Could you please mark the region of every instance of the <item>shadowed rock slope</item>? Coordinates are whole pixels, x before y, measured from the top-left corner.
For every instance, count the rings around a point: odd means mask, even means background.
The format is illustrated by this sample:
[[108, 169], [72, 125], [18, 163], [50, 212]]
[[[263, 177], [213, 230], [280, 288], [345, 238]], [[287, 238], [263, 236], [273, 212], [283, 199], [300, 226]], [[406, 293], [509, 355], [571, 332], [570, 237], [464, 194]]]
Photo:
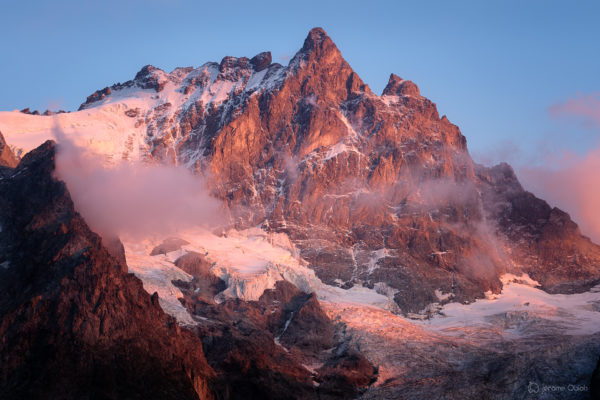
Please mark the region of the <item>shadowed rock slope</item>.
[[47, 142], [25, 156], [16, 169], [0, 167], [0, 285], [0, 397], [4, 399], [42, 398], [65, 399], [210, 399], [214, 397], [209, 382], [215, 375], [203, 355], [201, 341], [190, 332], [179, 328], [174, 319], [163, 312], [158, 303], [157, 295], [151, 296], [145, 292], [140, 281], [127, 271], [120, 242], [110, 244], [112, 255], [76, 212], [64, 184], [53, 178], [55, 147], [52, 142]]
[[[357, 397], [375, 381], [378, 370], [366, 358], [334, 337], [335, 326], [323, 312], [314, 294], [305, 294], [288, 282], [278, 282], [277, 289], [266, 291], [259, 302], [230, 301], [220, 304], [214, 303], [214, 296], [225, 288], [224, 282], [210, 274], [202, 254], [190, 253], [176, 260], [178, 266], [194, 275], [192, 283], [178, 282], [185, 294], [183, 302], [199, 322], [194, 327], [182, 328], [160, 308], [157, 294], [149, 295], [135, 276], [128, 273], [123, 246], [118, 239], [104, 241], [89, 229], [74, 207], [64, 183], [53, 178], [56, 146], [53, 142], [47, 142], [25, 156], [16, 168], [0, 167], [0, 380], [0, 398], [113, 399], [329, 399]], [[323, 371], [311, 371], [304, 363], [323, 366]], [[165, 246], [181, 246], [179, 242], [167, 240]]]

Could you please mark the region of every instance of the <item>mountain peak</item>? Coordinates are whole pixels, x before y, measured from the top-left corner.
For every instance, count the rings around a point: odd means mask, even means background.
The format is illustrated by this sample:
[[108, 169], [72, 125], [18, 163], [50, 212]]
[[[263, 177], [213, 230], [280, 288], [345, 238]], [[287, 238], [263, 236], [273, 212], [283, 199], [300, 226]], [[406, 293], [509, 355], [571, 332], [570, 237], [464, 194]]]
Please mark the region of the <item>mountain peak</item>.
[[333, 43], [331, 39], [327, 34], [324, 29], [319, 27], [315, 27], [309, 31], [308, 35], [304, 41], [303, 50], [309, 50], [314, 49], [320, 46], [324, 43], [330, 42]]
[[421, 95], [417, 85], [411, 81], [402, 79], [402, 78], [392, 73], [382, 95], [403, 96], [413, 96], [417, 97]]
[[146, 65], [137, 73], [134, 79], [138, 86], [144, 89], [152, 89], [159, 93], [163, 89], [167, 82], [166, 73], [162, 69], [155, 67], [151, 65]]
[[314, 59], [322, 61], [325, 59], [327, 60], [336, 59], [341, 59], [341, 54], [334, 42], [332, 40], [322, 28], [317, 27], [310, 30], [305, 40], [302, 49], [297, 53], [304, 55], [305, 58]]
[[303, 46], [290, 61], [288, 73], [295, 76], [295, 84], [301, 89], [301, 96], [317, 95], [321, 99], [329, 99], [334, 101], [345, 100], [352, 96], [352, 92], [360, 92], [369, 91], [367, 87], [344, 59], [339, 49], [323, 29], [318, 27], [310, 30], [304, 42]]
[[258, 54], [250, 59], [250, 63], [256, 72], [259, 72], [265, 69], [270, 65], [272, 61], [272, 57], [271, 52], [267, 51], [268, 52], [262, 52]]

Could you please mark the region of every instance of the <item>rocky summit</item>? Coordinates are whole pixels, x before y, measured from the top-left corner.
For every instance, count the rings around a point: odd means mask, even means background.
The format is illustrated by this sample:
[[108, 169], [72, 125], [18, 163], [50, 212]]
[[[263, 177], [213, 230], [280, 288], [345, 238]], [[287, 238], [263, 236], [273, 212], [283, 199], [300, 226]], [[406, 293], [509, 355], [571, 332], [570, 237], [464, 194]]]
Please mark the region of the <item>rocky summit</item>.
[[[473, 162], [464, 136], [412, 82], [392, 73], [382, 94], [375, 94], [349, 65], [324, 29], [314, 28], [286, 67], [273, 62], [270, 51], [166, 72], [148, 64], [131, 79], [94, 92], [75, 112], [48, 114], [0, 111], [0, 232], [0, 398], [88, 398], [269, 399], [408, 398], [491, 399], [524, 398], [543, 387], [564, 388], [546, 392], [544, 398], [584, 399], [598, 392], [600, 286], [600, 247], [582, 234], [568, 214], [527, 192], [508, 163], [489, 167]], [[102, 173], [146, 167], [179, 166], [196, 175], [227, 218], [218, 228], [182, 227], [161, 236], [153, 232], [100, 237], [85, 221], [89, 206], [79, 194], [102, 182], [79, 163], [83, 175], [74, 180], [59, 171], [60, 159], [72, 145], [102, 156]], [[160, 192], [158, 168], [149, 193], [133, 206], [140, 209]], [[132, 181], [117, 187], [125, 192]], [[178, 193], [166, 193], [165, 202]]]
[[159, 103], [145, 109], [128, 109], [122, 112], [136, 119], [144, 132], [141, 154], [154, 159], [212, 173], [212, 193], [236, 211], [236, 227], [261, 226], [268, 231], [287, 233], [322, 282], [343, 287], [386, 285], [401, 313], [426, 313], [429, 304], [441, 301], [436, 292], [446, 294], [444, 301], [472, 301], [490, 291], [499, 293], [501, 273], [527, 273], [551, 293], [577, 293], [600, 283], [600, 248], [582, 235], [566, 213], [550, 206], [522, 188], [510, 166], [503, 164], [490, 168], [475, 164], [468, 153], [466, 139], [445, 115], [440, 117], [434, 103], [421, 95], [417, 85], [392, 73], [382, 95], [374, 94], [344, 59], [324, 29], [314, 28], [287, 67], [271, 62], [270, 52], [250, 58], [225, 57], [220, 63], [208, 63], [198, 68], [177, 68], [170, 74], [151, 66], [144, 67], [133, 80], [93, 93], [80, 108], [87, 111], [111, 101], [122, 101], [132, 87], [155, 93]]

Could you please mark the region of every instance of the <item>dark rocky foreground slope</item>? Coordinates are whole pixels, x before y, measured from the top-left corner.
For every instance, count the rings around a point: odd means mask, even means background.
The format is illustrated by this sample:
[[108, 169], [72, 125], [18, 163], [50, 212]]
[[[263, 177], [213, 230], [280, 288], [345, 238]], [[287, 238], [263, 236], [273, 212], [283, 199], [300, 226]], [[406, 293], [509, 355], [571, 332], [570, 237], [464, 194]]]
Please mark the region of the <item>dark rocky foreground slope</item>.
[[[265, 292], [260, 302], [234, 301], [219, 305], [213, 301], [214, 295], [224, 288], [221, 282], [202, 268], [201, 257], [189, 254], [177, 264], [194, 275], [193, 287], [180, 283], [187, 294], [185, 301], [200, 323], [191, 330], [178, 326], [175, 319], [165, 314], [159, 305], [157, 294], [150, 295], [144, 291], [141, 281], [127, 272], [123, 247], [118, 240], [104, 242], [92, 232], [74, 208], [65, 185], [53, 177], [55, 150], [54, 142], [47, 142], [25, 156], [16, 168], [0, 167], [0, 359], [0, 398], [105, 399], [213, 399], [327, 399], [355, 397], [376, 380], [377, 370], [369, 361], [335, 337], [335, 326], [323, 313], [315, 296], [303, 293], [289, 283], [280, 282], [276, 290]], [[319, 363], [319, 371], [310, 371], [302, 363]]]
[[215, 374], [203, 355], [201, 341], [190, 332], [179, 328], [174, 319], [164, 313], [158, 304], [158, 296], [151, 296], [143, 290], [141, 282], [127, 271], [120, 241], [111, 246], [114, 255], [103, 245], [100, 237], [89, 230], [84, 220], [77, 214], [64, 184], [53, 178], [55, 148], [53, 143], [48, 142], [26, 155], [17, 168], [0, 168], [0, 250], [0, 358], [0, 397], [5, 399], [42, 398], [95, 398], [102, 399], [135, 398], [176, 398], [180, 399], [213, 398], [213, 388], [209, 385]]

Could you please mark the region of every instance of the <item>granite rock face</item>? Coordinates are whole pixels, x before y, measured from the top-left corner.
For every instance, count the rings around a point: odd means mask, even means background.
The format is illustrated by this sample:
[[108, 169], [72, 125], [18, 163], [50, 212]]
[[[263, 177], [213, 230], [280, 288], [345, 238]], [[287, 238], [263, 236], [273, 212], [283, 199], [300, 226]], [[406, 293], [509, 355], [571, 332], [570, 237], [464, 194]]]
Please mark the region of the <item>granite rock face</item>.
[[[213, 194], [228, 204], [238, 228], [260, 225], [265, 229], [288, 234], [323, 282], [347, 288], [357, 285], [384, 289], [396, 302], [401, 313], [427, 313], [428, 305], [435, 302], [472, 301], [490, 290], [497, 293], [502, 287], [498, 277], [504, 272], [528, 273], [551, 293], [582, 292], [600, 281], [600, 248], [584, 237], [566, 213], [551, 207], [522, 188], [511, 168], [505, 164], [489, 168], [474, 164], [468, 152], [465, 137], [445, 116], [440, 117], [434, 103], [422, 96], [416, 84], [392, 74], [382, 96], [375, 95], [346, 62], [335, 44], [322, 28], [314, 28], [287, 67], [271, 62], [270, 53], [262, 53], [250, 59], [226, 57], [219, 63], [209, 63], [196, 70], [179, 68], [168, 74], [154, 67], [144, 67], [132, 82], [112, 86], [114, 92], [126, 85], [161, 91], [161, 82], [172, 82], [188, 100], [175, 110], [169, 102], [145, 113], [146, 140], [151, 157], [162, 162], [180, 164], [211, 176]], [[81, 107], [94, 107], [93, 98]]]

